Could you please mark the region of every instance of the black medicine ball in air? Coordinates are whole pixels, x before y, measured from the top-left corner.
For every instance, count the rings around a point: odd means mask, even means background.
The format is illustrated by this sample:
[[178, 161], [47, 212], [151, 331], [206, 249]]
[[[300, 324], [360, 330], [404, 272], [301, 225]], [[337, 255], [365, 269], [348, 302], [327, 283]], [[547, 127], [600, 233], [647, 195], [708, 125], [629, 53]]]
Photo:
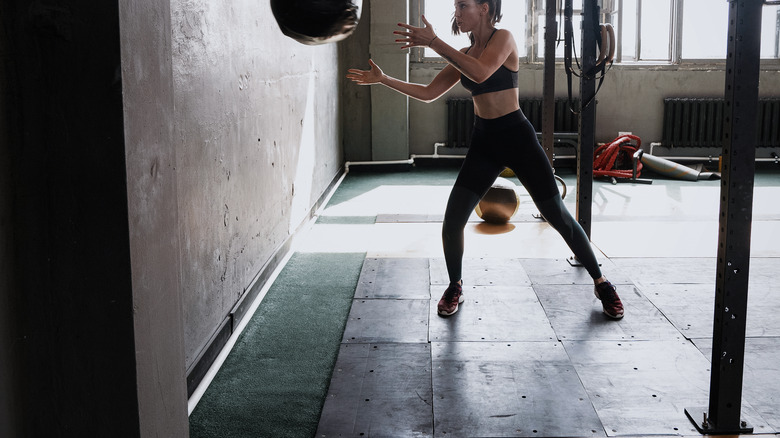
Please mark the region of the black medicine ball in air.
[[283, 33], [303, 44], [312, 45], [339, 41], [349, 36], [357, 26], [360, 16], [362, 0], [271, 0], [272, 11]]

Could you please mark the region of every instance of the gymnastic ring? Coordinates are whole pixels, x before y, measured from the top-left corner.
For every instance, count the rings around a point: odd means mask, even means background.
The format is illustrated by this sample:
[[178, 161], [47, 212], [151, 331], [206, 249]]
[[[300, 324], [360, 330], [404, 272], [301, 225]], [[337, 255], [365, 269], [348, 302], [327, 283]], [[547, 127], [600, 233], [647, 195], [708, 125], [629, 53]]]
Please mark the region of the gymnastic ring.
[[614, 27], [609, 23], [604, 24], [608, 34], [609, 47], [609, 51], [605, 61], [608, 65], [609, 64], [613, 63], [616, 51], [616, 39]]
[[597, 58], [596, 64], [597, 66], [601, 65], [608, 55], [609, 49], [609, 40], [607, 28], [604, 24], [599, 24], [600, 31], [600, 35], [599, 54]]
[[555, 178], [562, 186], [561, 198], [564, 200], [567, 194], [567, 186], [565, 182], [560, 176], [556, 175], [554, 175]]
[[599, 46], [599, 53], [596, 64], [598, 68], [603, 64], [611, 64], [614, 60], [616, 44], [614, 27], [609, 22], [604, 24], [600, 24], [600, 35], [601, 43]]

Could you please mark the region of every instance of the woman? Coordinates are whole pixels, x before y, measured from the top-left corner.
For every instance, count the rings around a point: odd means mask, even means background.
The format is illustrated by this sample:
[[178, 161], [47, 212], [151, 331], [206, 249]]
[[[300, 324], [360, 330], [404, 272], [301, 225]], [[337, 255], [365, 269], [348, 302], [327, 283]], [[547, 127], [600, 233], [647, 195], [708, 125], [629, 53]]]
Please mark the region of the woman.
[[445, 316], [453, 315], [463, 301], [461, 276], [465, 226], [472, 211], [505, 167], [511, 168], [530, 195], [542, 215], [560, 234], [594, 280], [595, 294], [602, 302], [604, 313], [614, 319], [623, 318], [624, 310], [615, 288], [602, 274], [588, 237], [563, 204], [551, 166], [537, 138], [535, 129], [520, 110], [518, 85], [519, 55], [513, 36], [509, 31], [496, 29], [495, 25], [501, 18], [501, 0], [456, 0], [452, 25], [453, 33], [468, 32], [472, 45], [458, 51], [437, 37], [429, 22], [423, 17], [424, 28], [398, 23], [404, 29], [393, 33], [402, 37], [395, 41], [403, 44], [402, 49], [427, 45], [449, 63], [428, 85], [408, 83], [385, 75], [373, 61], [369, 60], [370, 70], [350, 69], [347, 77], [360, 85], [381, 84], [418, 100], [429, 102], [439, 98], [459, 82], [472, 93], [476, 118], [471, 145], [450, 195], [446, 209], [442, 231], [443, 247], [450, 283], [438, 304], [438, 314]]

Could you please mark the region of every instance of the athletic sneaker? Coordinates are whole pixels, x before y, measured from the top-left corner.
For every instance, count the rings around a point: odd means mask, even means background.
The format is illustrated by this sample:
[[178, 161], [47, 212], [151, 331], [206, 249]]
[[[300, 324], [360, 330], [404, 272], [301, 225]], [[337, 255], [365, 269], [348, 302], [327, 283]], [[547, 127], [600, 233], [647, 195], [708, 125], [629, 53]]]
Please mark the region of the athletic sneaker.
[[462, 293], [462, 286], [456, 283], [452, 283], [445, 291], [437, 307], [439, 315], [445, 316], [449, 316], [457, 312], [459, 307], [459, 303], [463, 303], [464, 299]]
[[621, 301], [616, 292], [616, 288], [608, 281], [596, 285], [594, 290], [596, 297], [600, 299], [602, 303], [604, 313], [608, 316], [614, 319], [621, 319], [624, 315], [624, 309]]

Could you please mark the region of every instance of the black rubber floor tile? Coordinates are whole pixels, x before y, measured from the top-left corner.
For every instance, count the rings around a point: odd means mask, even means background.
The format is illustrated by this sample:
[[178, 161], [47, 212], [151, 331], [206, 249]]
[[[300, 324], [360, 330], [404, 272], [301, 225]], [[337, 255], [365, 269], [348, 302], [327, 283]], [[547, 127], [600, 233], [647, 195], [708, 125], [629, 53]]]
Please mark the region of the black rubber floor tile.
[[386, 438], [409, 437], [433, 437], [433, 422], [430, 344], [342, 344], [320, 420], [316, 436], [320, 438], [341, 437], [369, 437]]
[[436, 437], [590, 437], [605, 436], [604, 430], [562, 345], [557, 342], [522, 342], [500, 343], [470, 342], [433, 342], [432, 347], [433, 361], [434, 427]]
[[[593, 285], [593, 280], [586, 269], [575, 260], [571, 258], [569, 259], [522, 259], [521, 262], [533, 284], [554, 284], [558, 285], [567, 284], [586, 284]], [[624, 283], [631, 283], [631, 279], [619, 269], [614, 264], [611, 260], [604, 257], [597, 259], [601, 265], [601, 271], [613, 284]]]
[[[713, 337], [714, 308], [716, 289], [714, 284], [656, 284], [643, 287], [643, 292], [647, 297], [678, 329], [686, 338], [709, 338]], [[780, 296], [775, 285], [754, 283], [748, 286], [748, 305], [746, 327], [746, 333], [748, 337], [780, 337]]]
[[382, 298], [405, 299], [429, 299], [429, 262], [427, 258], [380, 258], [372, 257], [365, 260], [355, 293], [355, 298]]
[[[440, 297], [431, 298], [430, 341], [435, 342], [470, 342], [519, 341], [556, 341], [555, 334], [545, 313], [533, 289], [529, 286], [464, 286], [464, 301], [456, 314], [446, 317], [438, 316], [437, 305]], [[439, 291], [440, 287], [434, 286], [434, 292]]]
[[[745, 346], [743, 376], [743, 400], [760, 414], [761, 420], [751, 420], [749, 411], [743, 417], [754, 429], [754, 433], [780, 433], [780, 379], [776, 378], [780, 375], [780, 337], [764, 337], [762, 338], [747, 338]], [[706, 339], [693, 339], [695, 344], [705, 357], [711, 360], [712, 352], [712, 338]], [[762, 424], [763, 419], [768, 424]]]
[[662, 258], [613, 258], [613, 262], [635, 282], [639, 285], [668, 284], [691, 284], [695, 283], [710, 284], [714, 283], [716, 279], [716, 257], [710, 258], [682, 258], [678, 257]]
[[[483, 257], [485, 258], [464, 258], [462, 272], [463, 281], [465, 286], [526, 286], [531, 284], [530, 279], [523, 266], [520, 259]], [[441, 258], [430, 259], [430, 283], [434, 285], [441, 285], [444, 289], [449, 283], [445, 260]]]
[[633, 285], [616, 284], [617, 290], [625, 309], [625, 316], [619, 320], [613, 320], [604, 314], [601, 303], [594, 294], [592, 285], [534, 285], [534, 289], [559, 339], [564, 340], [642, 340], [683, 339], [683, 337], [670, 321]]
[[564, 341], [565, 348], [609, 436], [645, 435], [696, 435], [696, 429], [683, 412], [686, 407], [707, 405], [709, 385], [709, 362], [688, 340], [673, 341]]
[[352, 305], [342, 342], [347, 343], [416, 343], [428, 341], [428, 330], [430, 299], [418, 300], [374, 299], [359, 300], [355, 299]]

